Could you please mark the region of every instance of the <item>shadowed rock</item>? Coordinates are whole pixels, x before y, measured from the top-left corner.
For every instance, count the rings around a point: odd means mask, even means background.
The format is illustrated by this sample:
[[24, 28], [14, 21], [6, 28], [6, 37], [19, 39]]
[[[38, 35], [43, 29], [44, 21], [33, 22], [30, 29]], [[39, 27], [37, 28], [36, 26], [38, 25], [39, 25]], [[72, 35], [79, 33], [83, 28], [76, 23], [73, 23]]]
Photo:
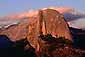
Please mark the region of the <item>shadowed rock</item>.
[[52, 34], [48, 34], [46, 35], [42, 35], [38, 36], [41, 38], [39, 38], [41, 42], [40, 43], [40, 48], [41, 46], [40, 53], [37, 57], [82, 57], [82, 56], [85, 52], [85, 50], [84, 50], [73, 48], [73, 43], [67, 39], [66, 39], [63, 37], [56, 38], [51, 35]]

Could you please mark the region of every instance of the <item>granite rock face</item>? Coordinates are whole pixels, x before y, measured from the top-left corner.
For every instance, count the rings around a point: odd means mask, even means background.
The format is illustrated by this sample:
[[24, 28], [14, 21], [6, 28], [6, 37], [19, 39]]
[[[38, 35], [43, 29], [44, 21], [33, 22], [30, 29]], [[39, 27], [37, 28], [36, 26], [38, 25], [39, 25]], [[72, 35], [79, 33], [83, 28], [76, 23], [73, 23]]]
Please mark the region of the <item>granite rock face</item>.
[[19, 40], [23, 38], [26, 38], [26, 36], [31, 45], [32, 46], [38, 51], [39, 51], [40, 47], [39, 45], [40, 41], [38, 36], [42, 34], [50, 34], [55, 37], [57, 36], [58, 37], [64, 37], [69, 40], [72, 40], [70, 32], [67, 24], [65, 20], [64, 19], [63, 15], [62, 15], [58, 12], [56, 10], [50, 9], [46, 9], [44, 10], [38, 10], [38, 14], [37, 12], [36, 16], [32, 16], [25, 19], [21, 19], [21, 20], [18, 24], [14, 25], [16, 24], [12, 25], [8, 26], [10, 27], [5, 28], [1, 28], [0, 31], [0, 35], [6, 35], [13, 41]]
[[70, 32], [68, 28], [68, 26], [65, 20], [64, 19], [63, 15], [62, 15], [58, 12], [55, 10], [48, 9], [43, 11], [43, 16], [44, 22], [46, 26], [46, 33], [48, 34], [57, 35], [59, 37], [64, 37], [70, 40], [71, 40], [71, 37]]

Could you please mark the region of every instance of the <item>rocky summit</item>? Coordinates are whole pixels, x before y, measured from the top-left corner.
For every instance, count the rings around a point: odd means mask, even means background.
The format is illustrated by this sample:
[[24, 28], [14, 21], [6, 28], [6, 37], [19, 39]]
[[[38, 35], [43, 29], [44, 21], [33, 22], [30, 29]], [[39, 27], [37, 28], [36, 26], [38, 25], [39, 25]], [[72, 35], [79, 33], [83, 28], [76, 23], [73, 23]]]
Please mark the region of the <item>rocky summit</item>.
[[[5, 35], [9, 37], [11, 39], [9, 40], [16, 41], [24, 38], [28, 38], [27, 39], [32, 47], [35, 48], [36, 53], [38, 53], [40, 51], [41, 47], [41, 43], [42, 43], [39, 38], [40, 35], [45, 35], [50, 34], [54, 37], [56, 38], [59, 37], [64, 37], [64, 38], [69, 40], [72, 41], [72, 37], [70, 33], [70, 31], [68, 27], [68, 25], [64, 19], [63, 15], [61, 14], [57, 11], [53, 9], [47, 9], [43, 10], [38, 10], [36, 14], [36, 15], [32, 15], [30, 18], [29, 15], [25, 17], [22, 17], [22, 20], [21, 18], [17, 24], [9, 23], [11, 24], [7, 25], [7, 27], [5, 26], [1, 27], [0, 30], [0, 35]], [[4, 26], [6, 24], [5, 22]], [[35, 14], [35, 12], [33, 13]], [[10, 20], [9, 18], [8, 20]]]

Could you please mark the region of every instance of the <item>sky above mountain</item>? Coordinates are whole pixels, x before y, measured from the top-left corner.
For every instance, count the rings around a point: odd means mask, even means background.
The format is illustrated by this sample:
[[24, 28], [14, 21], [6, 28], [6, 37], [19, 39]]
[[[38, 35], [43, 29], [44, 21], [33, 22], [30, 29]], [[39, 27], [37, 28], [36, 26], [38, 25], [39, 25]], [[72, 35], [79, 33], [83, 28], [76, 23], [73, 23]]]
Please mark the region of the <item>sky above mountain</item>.
[[27, 11], [31, 9], [38, 9], [48, 7], [70, 7], [76, 9], [81, 12], [84, 12], [85, 14], [85, 7], [84, 9], [85, 1], [85, 0], [0, 0], [0, 16], [5, 16], [10, 14], [14, 14], [22, 12]]

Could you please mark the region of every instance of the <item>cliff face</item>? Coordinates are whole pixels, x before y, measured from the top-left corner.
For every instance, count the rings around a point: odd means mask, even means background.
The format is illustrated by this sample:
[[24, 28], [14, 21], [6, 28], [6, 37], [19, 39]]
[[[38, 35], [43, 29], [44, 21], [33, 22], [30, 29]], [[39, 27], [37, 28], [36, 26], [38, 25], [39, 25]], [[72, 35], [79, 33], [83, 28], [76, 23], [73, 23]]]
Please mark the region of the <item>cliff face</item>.
[[64, 19], [63, 15], [62, 15], [58, 12], [56, 10], [46, 9], [48, 10], [44, 10], [43, 13], [43, 18], [45, 22], [46, 26], [47, 33], [51, 33], [52, 35], [56, 35], [60, 37], [61, 36], [66, 38], [70, 40], [71, 40], [71, 37], [70, 32], [68, 28], [68, 26], [65, 20]]
[[72, 40], [71, 37], [70, 30], [69, 32], [68, 26], [64, 19], [64, 18], [60, 13], [55, 10], [51, 9], [47, 9], [43, 10], [39, 10], [36, 15], [37, 16], [32, 16], [28, 18], [27, 17], [25, 21], [25, 19], [21, 19], [21, 22], [18, 24], [9, 26], [8, 28], [3, 28], [0, 30], [0, 34], [2, 35], [6, 35], [13, 41], [20, 40], [18, 39], [26, 38], [26, 36], [28, 40], [33, 47], [38, 51], [40, 47], [39, 44], [40, 43], [38, 35], [39, 36], [41, 34], [51, 34], [55, 37], [56, 36], [61, 37], [61, 36], [66, 38], [67, 39]]

